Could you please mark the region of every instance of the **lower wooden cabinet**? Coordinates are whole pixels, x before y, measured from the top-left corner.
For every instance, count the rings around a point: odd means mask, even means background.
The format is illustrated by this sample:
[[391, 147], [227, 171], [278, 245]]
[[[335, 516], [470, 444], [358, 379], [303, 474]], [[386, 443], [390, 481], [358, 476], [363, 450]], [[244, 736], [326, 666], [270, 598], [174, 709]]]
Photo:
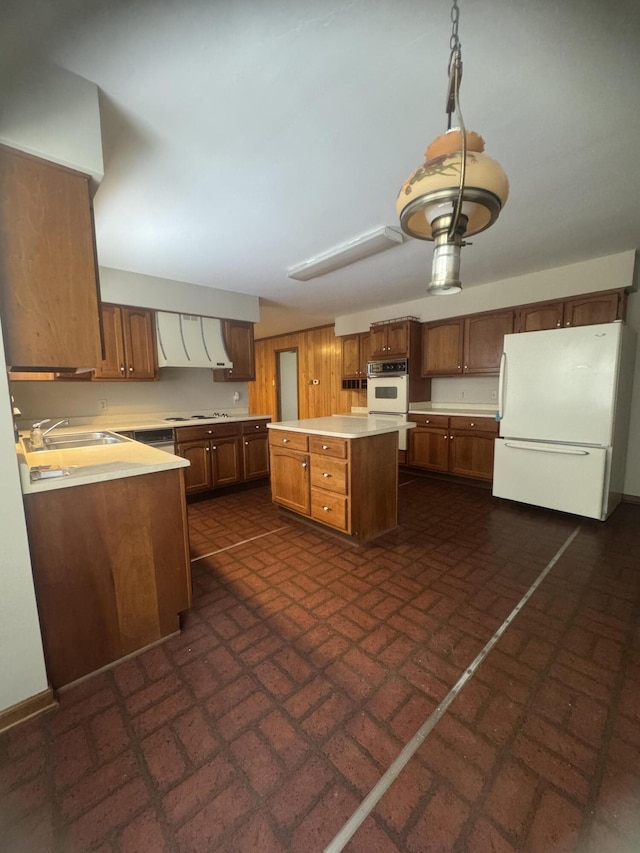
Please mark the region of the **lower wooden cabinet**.
[[268, 477], [269, 471], [268, 441], [266, 419], [251, 421], [183, 427], [176, 428], [176, 454], [190, 461], [190, 467], [185, 470], [185, 486], [187, 495], [231, 485], [250, 480]]
[[177, 469], [26, 495], [24, 501], [32, 564], [48, 677], [53, 687], [59, 688], [179, 630], [179, 613], [191, 605], [191, 586], [187, 520], [181, 469]]
[[416, 428], [409, 432], [408, 465], [440, 472], [446, 472], [462, 476], [491, 481], [493, 474], [494, 443], [499, 430], [497, 422], [488, 417], [472, 418], [457, 416], [433, 415], [409, 415], [409, 420], [416, 424]]
[[272, 498], [274, 502], [291, 511], [353, 537], [360, 542], [369, 540], [397, 526], [397, 432], [354, 439], [335, 438], [273, 429], [269, 431]]

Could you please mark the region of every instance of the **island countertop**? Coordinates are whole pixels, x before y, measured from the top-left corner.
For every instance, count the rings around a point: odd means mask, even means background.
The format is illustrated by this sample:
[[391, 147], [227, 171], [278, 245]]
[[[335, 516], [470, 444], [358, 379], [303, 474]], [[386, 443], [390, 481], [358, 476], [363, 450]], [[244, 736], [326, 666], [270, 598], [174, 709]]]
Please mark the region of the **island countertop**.
[[271, 423], [267, 424], [268, 429], [282, 430], [336, 438], [355, 439], [415, 428], [415, 424], [407, 422], [400, 422], [394, 419], [371, 415], [360, 417], [336, 415], [332, 416]]

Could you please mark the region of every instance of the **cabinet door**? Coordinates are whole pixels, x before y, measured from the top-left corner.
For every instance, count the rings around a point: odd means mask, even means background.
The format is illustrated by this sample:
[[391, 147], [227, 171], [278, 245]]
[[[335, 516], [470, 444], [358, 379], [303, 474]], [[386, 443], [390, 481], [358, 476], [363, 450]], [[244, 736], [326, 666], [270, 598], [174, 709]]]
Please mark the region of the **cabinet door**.
[[239, 440], [235, 438], [226, 438], [224, 439], [212, 439], [210, 446], [213, 487], [220, 487], [239, 482], [241, 478], [240, 461]]
[[535, 304], [521, 307], [517, 310], [516, 327], [516, 332], [524, 332], [546, 330], [561, 327], [563, 323], [563, 314], [564, 306], [562, 301]]
[[16, 368], [96, 368], [101, 362], [98, 283], [94, 249], [94, 233], [88, 179], [85, 175], [0, 145], [0, 257], [2, 261], [1, 290], [3, 330], [7, 364]]
[[505, 311], [488, 314], [475, 315], [465, 318], [464, 325], [464, 353], [463, 372], [467, 374], [495, 374], [499, 373], [499, 367], [504, 345], [504, 335], [513, 332], [514, 326], [514, 311]]
[[393, 357], [407, 357], [409, 350], [409, 324], [406, 322], [392, 323], [387, 325], [387, 355]]
[[127, 378], [136, 380], [155, 379], [157, 375], [157, 357], [153, 311], [137, 308], [122, 308], [122, 324], [125, 352], [125, 369]]
[[244, 479], [247, 480], [263, 478], [269, 476], [269, 455], [268, 440], [267, 435], [248, 435], [243, 438], [243, 449]]
[[360, 352], [360, 334], [355, 334], [341, 337], [342, 347], [342, 378], [360, 378], [361, 363]]
[[622, 313], [621, 306], [623, 302], [621, 291], [614, 291], [595, 294], [591, 294], [565, 301], [564, 306], [564, 326], [579, 326], [611, 322], [617, 319], [622, 319]]
[[449, 471], [449, 432], [447, 428], [425, 428], [417, 427], [409, 431], [408, 464], [436, 471]]
[[450, 435], [449, 448], [450, 457], [449, 464], [449, 471], [458, 475], [480, 479], [491, 480], [493, 475], [493, 464], [495, 440], [495, 435], [478, 433], [471, 431], [452, 430]]
[[422, 353], [422, 376], [443, 375], [454, 375], [462, 372], [463, 346], [463, 320], [459, 318], [450, 320], [423, 324]]
[[370, 330], [371, 358], [385, 358], [388, 354], [387, 329], [386, 324], [381, 326], [372, 326]]
[[285, 449], [271, 444], [271, 484], [273, 501], [299, 513], [306, 515], [310, 515], [310, 492], [309, 455], [298, 451]]
[[222, 332], [226, 350], [229, 357], [233, 364], [232, 368], [214, 370], [214, 381], [255, 381], [254, 331], [253, 323], [235, 320], [222, 320]]
[[212, 488], [211, 457], [209, 441], [195, 441], [193, 442], [179, 442], [176, 446], [176, 454], [190, 461], [190, 467], [184, 468], [185, 484], [185, 490], [187, 494], [198, 492]]
[[124, 342], [122, 331], [122, 310], [120, 306], [103, 304], [101, 308], [105, 354], [105, 358], [93, 374], [96, 379], [126, 379]]

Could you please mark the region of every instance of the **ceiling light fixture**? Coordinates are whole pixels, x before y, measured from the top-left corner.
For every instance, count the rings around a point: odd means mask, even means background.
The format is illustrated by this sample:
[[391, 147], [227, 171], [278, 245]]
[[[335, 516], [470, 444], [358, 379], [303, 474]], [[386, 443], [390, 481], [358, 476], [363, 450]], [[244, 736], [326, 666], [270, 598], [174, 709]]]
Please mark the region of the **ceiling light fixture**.
[[[463, 239], [486, 229], [494, 223], [508, 198], [509, 186], [507, 176], [499, 164], [484, 154], [484, 140], [474, 131], [466, 131], [459, 102], [459, 89], [462, 76], [461, 44], [458, 35], [459, 10], [457, 0], [453, 0], [451, 12], [452, 30], [450, 41], [446, 111], [448, 118], [447, 132], [434, 140], [426, 149], [426, 161], [405, 181], [399, 192], [396, 206], [402, 230], [414, 238], [435, 241], [431, 283], [427, 290], [434, 294], [450, 294], [462, 290], [460, 278], [460, 252], [465, 243]], [[452, 113], [456, 115], [457, 126], [452, 128]]]
[[404, 237], [400, 230], [394, 227], [380, 227], [307, 261], [292, 267], [287, 270], [288, 277], [298, 280], [305, 281], [321, 276], [403, 243]]

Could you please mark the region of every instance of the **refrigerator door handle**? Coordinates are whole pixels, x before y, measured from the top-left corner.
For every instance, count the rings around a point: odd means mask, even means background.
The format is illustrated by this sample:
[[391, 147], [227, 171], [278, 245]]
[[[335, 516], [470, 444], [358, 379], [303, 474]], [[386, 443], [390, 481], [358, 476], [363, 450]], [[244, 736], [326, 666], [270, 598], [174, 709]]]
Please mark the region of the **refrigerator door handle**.
[[588, 450], [578, 450], [558, 449], [551, 447], [534, 447], [530, 445], [525, 446], [509, 442], [505, 442], [505, 447], [516, 449], [521, 449], [535, 452], [552, 453], [562, 455], [585, 456], [590, 455]]
[[498, 397], [498, 403], [497, 420], [499, 421], [503, 419], [504, 401], [504, 382], [506, 363], [506, 352], [503, 351], [500, 362], [499, 374]]

